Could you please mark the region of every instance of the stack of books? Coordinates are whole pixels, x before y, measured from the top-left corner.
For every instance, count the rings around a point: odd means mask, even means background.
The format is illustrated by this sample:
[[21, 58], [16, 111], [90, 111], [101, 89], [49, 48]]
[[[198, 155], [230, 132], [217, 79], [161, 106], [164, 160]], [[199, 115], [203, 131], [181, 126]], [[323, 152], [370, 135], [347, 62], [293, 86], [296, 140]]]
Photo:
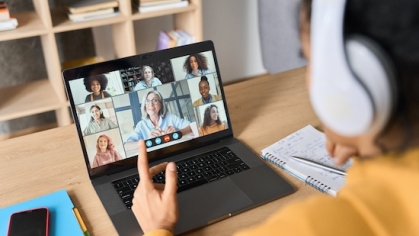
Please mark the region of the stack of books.
[[185, 7], [189, 5], [189, 1], [187, 0], [134, 0], [134, 4], [135, 2], [138, 6], [138, 9], [140, 13], [145, 13], [163, 10], [171, 9], [176, 8]]
[[0, 31], [10, 30], [14, 29], [18, 26], [18, 22], [17, 19], [11, 16], [8, 8], [5, 1], [1, 0], [0, 1]]
[[115, 16], [119, 14], [118, 9], [118, 0], [81, 0], [81, 1], [71, 5], [68, 8], [68, 18], [74, 22], [79, 22], [98, 19], [110, 17]]
[[193, 43], [195, 42], [195, 39], [193, 35], [184, 30], [172, 30], [168, 31], [160, 31], [159, 36], [159, 37], [156, 49], [159, 50], [180, 46]]

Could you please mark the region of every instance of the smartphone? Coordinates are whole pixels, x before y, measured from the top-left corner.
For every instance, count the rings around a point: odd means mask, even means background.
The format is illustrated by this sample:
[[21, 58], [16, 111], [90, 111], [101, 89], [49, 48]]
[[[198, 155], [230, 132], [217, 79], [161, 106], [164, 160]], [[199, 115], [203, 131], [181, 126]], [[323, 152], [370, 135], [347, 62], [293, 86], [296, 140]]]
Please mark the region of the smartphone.
[[47, 208], [42, 207], [13, 213], [10, 217], [8, 233], [8, 236], [49, 236], [49, 216], [50, 214]]

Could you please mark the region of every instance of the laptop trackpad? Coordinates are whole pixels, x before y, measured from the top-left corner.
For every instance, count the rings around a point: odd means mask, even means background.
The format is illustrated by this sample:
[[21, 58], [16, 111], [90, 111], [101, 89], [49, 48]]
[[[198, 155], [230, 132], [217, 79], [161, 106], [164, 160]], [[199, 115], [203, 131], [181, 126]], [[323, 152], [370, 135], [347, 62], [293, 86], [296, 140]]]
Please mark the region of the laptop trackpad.
[[193, 228], [206, 225], [214, 219], [242, 210], [243, 208], [252, 204], [252, 200], [247, 197], [245, 193], [240, 190], [230, 179], [227, 178], [217, 181], [213, 184], [208, 184], [179, 194], [178, 199], [180, 208], [179, 213], [179, 220], [175, 231], [180, 232], [184, 232]]

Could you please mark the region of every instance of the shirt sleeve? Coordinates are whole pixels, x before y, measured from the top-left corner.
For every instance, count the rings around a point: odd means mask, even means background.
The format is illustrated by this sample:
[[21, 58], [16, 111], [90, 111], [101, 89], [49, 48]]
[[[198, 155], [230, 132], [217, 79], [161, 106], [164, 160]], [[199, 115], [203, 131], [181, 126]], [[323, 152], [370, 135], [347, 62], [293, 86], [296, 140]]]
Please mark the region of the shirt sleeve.
[[127, 140], [127, 142], [135, 142], [141, 140], [139, 139], [144, 139], [144, 138], [141, 132], [142, 132], [141, 129], [141, 122], [143, 121], [138, 122], [138, 123], [133, 131]]
[[111, 120], [107, 118], [104, 118], [107, 120], [109, 128], [112, 129], [113, 128], [117, 128], [117, 125]]
[[90, 121], [86, 127], [83, 132], [85, 136], [86, 135], [92, 134], [91, 127], [91, 123]]
[[156, 81], [152, 81], [156, 83], [155, 84], [154, 86], [158, 85], [162, 85], [161, 81], [156, 77], [154, 77], [154, 80]]
[[177, 130], [182, 129], [189, 125], [190, 123], [190, 122], [184, 119], [178, 117], [178, 116], [171, 114], [170, 115], [171, 122], [169, 123], [173, 123], [172, 124]]
[[173, 236], [173, 235], [170, 231], [162, 229], [159, 229], [151, 231], [146, 234], [143, 235], [145, 236]]

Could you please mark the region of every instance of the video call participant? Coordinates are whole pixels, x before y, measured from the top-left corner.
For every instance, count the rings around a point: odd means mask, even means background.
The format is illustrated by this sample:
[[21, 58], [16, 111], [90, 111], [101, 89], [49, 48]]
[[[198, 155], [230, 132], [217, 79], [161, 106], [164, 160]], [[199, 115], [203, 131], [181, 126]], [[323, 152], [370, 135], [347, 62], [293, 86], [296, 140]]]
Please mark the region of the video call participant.
[[[359, 34], [373, 40], [387, 55], [395, 70], [394, 87], [399, 91], [391, 97], [396, 102], [390, 112], [390, 119], [376, 130], [353, 136], [347, 136], [336, 133], [324, 123], [328, 152], [336, 158], [340, 158], [336, 162], [341, 163], [348, 159], [355, 151], [358, 155], [354, 159], [353, 166], [348, 170], [346, 183], [335, 198], [322, 194], [317, 194], [307, 199], [293, 202], [285, 206], [261, 224], [235, 234], [236, 236], [255, 235], [388, 235], [419, 235], [419, 207], [417, 203], [419, 192], [417, 185], [419, 181], [419, 46], [419, 2], [415, 0], [348, 0], [346, 4], [343, 25], [345, 36]], [[138, 167], [141, 180], [134, 194], [132, 210], [146, 235], [172, 235], [178, 216], [178, 210], [176, 196], [176, 167], [174, 163], [162, 164], [149, 170], [144, 142], [140, 142], [139, 149]], [[310, 30], [311, 1], [305, 0], [300, 15], [300, 36], [303, 52], [308, 61], [307, 76], [307, 83], [311, 96], [311, 67], [315, 61], [312, 53], [315, 45], [310, 44], [311, 35]], [[166, 186], [158, 188], [151, 182], [151, 173], [157, 173], [166, 169]], [[335, 3], [339, 1], [323, 0], [322, 4]], [[333, 67], [333, 63], [323, 63], [324, 68]], [[368, 75], [369, 67], [365, 66], [366, 75]], [[352, 58], [362, 61], [365, 57]], [[314, 0], [314, 5], [321, 0]], [[324, 25], [317, 25], [321, 30]]]
[[189, 121], [181, 118], [167, 111], [162, 95], [157, 91], [150, 91], [143, 96], [141, 107], [141, 111], [143, 115], [142, 120], [139, 121], [130, 136], [127, 140], [127, 142], [136, 142], [139, 140], [144, 140], [160, 136], [178, 131], [181, 131], [183, 135], [187, 134], [192, 132]]
[[193, 105], [196, 106], [202, 105], [210, 103], [221, 100], [221, 97], [218, 95], [212, 95], [209, 93], [210, 89], [210, 85], [209, 84], [208, 79], [206, 76], [202, 76], [200, 81], [199, 84], [199, 91], [202, 97], [194, 101]]
[[208, 69], [207, 60], [207, 59], [204, 55], [200, 54], [193, 54], [195, 55], [190, 55], [185, 61], [183, 67], [187, 74], [186, 73], [185, 79], [188, 79], [205, 75], [210, 73]]
[[118, 152], [114, 150], [115, 147], [111, 138], [104, 134], [98, 137], [96, 147], [97, 152], [95, 156], [93, 161], [92, 168], [93, 168], [111, 163], [118, 161], [123, 159], [123, 158]]
[[85, 87], [88, 92], [91, 92], [91, 94], [87, 95], [85, 101], [86, 102], [98, 100], [106, 98], [112, 96], [106, 91], [104, 91], [106, 88], [108, 84], [108, 80], [106, 76], [102, 74], [98, 75], [84, 78], [84, 83]]
[[101, 109], [98, 105], [92, 105], [90, 108], [90, 112], [91, 118], [87, 126], [83, 131], [84, 135], [87, 135], [114, 128], [117, 128], [117, 125], [111, 120], [105, 117], [104, 117], [103, 113]]
[[227, 128], [225, 124], [221, 122], [219, 115], [218, 108], [215, 104], [211, 104], [205, 109], [204, 114], [204, 118], [202, 126], [199, 127], [199, 135], [201, 136], [224, 130]]
[[142, 77], [143, 79], [138, 82], [135, 87], [134, 90], [139, 90], [149, 88], [160, 85], [162, 85], [161, 81], [158, 78], [154, 77], [154, 73], [153, 69], [149, 66], [143, 66], [142, 69]]

